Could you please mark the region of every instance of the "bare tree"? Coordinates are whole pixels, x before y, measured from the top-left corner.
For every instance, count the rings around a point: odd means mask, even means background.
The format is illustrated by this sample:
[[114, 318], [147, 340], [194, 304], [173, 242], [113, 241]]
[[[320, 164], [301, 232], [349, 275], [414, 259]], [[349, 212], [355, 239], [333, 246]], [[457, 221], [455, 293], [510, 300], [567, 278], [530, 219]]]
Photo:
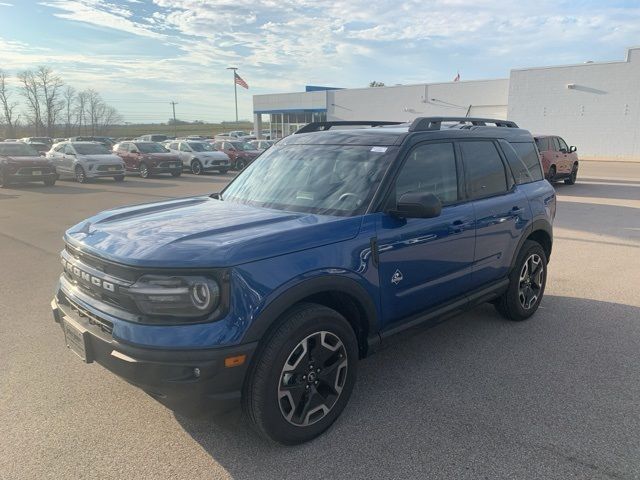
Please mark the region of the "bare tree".
[[78, 93], [76, 99], [75, 107], [76, 123], [78, 127], [77, 131], [79, 135], [83, 135], [83, 128], [86, 124], [87, 109], [88, 99], [88, 90], [83, 90]]
[[42, 117], [42, 109], [39, 82], [34, 72], [28, 70], [19, 73], [18, 78], [21, 84], [21, 93], [27, 102], [26, 109], [26, 115], [28, 120], [33, 126], [35, 130], [35, 134], [39, 135], [43, 128]]
[[112, 126], [122, 122], [122, 118], [115, 108], [109, 105], [103, 104], [104, 109], [101, 109], [101, 114], [98, 121], [98, 133], [105, 135]]
[[62, 94], [64, 107], [64, 119], [65, 121], [64, 136], [67, 137], [71, 136], [72, 129], [74, 125], [75, 109], [76, 105], [75, 104], [77, 96], [76, 95], [76, 90], [70, 86], [66, 86]]
[[49, 67], [43, 66], [39, 66], [35, 72], [36, 79], [39, 84], [39, 88], [42, 96], [41, 103], [44, 108], [43, 117], [43, 121], [46, 131], [46, 136], [53, 136], [53, 131], [59, 114], [64, 108], [64, 103], [61, 98], [62, 88], [64, 84], [61, 78], [55, 74]]
[[104, 105], [99, 93], [91, 88], [86, 91], [87, 95], [87, 109], [86, 109], [91, 130], [91, 136], [96, 135], [96, 130], [100, 116], [103, 115], [101, 111]]
[[11, 93], [7, 84], [7, 75], [4, 71], [0, 70], [0, 106], [2, 109], [0, 112], [0, 118], [5, 125], [5, 135], [9, 137], [15, 137], [15, 130], [19, 122], [19, 114], [14, 113], [17, 106], [17, 103], [11, 101]]

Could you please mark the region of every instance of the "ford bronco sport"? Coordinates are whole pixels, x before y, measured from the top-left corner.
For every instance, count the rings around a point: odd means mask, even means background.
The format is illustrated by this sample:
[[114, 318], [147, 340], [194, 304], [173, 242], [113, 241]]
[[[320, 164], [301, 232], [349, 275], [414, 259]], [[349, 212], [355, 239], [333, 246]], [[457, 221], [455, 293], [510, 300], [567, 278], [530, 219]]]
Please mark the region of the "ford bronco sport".
[[486, 119], [429, 117], [406, 124], [387, 122], [315, 122], [277, 143], [237, 176], [221, 193], [108, 210], [67, 230], [58, 289], [52, 304], [55, 321], [61, 325], [68, 347], [87, 363], [95, 361], [176, 410], [196, 404], [219, 412], [239, 404], [263, 436], [286, 445], [311, 440], [329, 427], [345, 408], [355, 383], [359, 360], [370, 354], [391, 335], [409, 328], [432, 324], [482, 302], [492, 302], [506, 319], [521, 321], [535, 313], [544, 294], [556, 206], [554, 188], [544, 179], [538, 155], [520, 156], [517, 151], [537, 152], [532, 135], [512, 122]]

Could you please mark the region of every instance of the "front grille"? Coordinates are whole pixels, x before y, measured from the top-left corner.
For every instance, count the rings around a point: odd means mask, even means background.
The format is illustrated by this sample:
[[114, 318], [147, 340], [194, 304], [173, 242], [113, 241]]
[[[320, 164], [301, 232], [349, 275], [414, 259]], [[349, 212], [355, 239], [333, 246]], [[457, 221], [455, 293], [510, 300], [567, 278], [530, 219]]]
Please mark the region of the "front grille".
[[59, 299], [81, 318], [86, 319], [90, 325], [93, 325], [97, 327], [102, 331], [107, 334], [111, 335], [113, 331], [113, 323], [107, 320], [98, 317], [94, 315], [71, 300], [68, 296], [61, 294], [62, 298], [59, 297]]
[[97, 167], [97, 171], [104, 172], [113, 172], [122, 171], [122, 169], [121, 165], [98, 165]]

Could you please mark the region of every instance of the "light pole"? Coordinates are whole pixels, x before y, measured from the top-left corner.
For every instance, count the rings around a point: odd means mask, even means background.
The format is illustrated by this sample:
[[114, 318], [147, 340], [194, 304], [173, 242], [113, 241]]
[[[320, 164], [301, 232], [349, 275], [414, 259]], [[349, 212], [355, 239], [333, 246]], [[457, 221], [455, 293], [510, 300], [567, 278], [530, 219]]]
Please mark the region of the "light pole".
[[236, 126], [238, 123], [238, 114], [237, 93], [236, 72], [239, 69], [236, 67], [227, 67], [228, 70], [232, 70], [233, 72], [234, 95], [235, 101], [235, 114]]

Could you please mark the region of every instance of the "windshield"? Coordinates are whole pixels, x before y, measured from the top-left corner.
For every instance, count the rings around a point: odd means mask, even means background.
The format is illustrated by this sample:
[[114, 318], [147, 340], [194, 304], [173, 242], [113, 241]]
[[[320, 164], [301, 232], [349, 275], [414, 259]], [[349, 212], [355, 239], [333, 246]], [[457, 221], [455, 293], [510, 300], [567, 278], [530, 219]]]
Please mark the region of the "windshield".
[[320, 214], [348, 216], [364, 213], [387, 167], [386, 156], [368, 146], [322, 145], [288, 145], [268, 150], [238, 176], [221, 195], [224, 201], [243, 203], [261, 207]]
[[40, 156], [37, 150], [26, 144], [4, 144], [0, 143], [0, 155], [9, 156]]
[[140, 152], [145, 153], [165, 153], [169, 151], [161, 145], [157, 143], [136, 143], [137, 146]]
[[211, 144], [207, 143], [197, 142], [189, 142], [189, 145], [193, 151], [199, 152], [208, 151], [214, 151], [214, 149]]
[[254, 146], [247, 142], [230, 142], [236, 149], [242, 151], [246, 151], [255, 150]]
[[107, 154], [111, 153], [107, 148], [100, 144], [72, 144], [77, 153], [81, 155], [90, 155]]

